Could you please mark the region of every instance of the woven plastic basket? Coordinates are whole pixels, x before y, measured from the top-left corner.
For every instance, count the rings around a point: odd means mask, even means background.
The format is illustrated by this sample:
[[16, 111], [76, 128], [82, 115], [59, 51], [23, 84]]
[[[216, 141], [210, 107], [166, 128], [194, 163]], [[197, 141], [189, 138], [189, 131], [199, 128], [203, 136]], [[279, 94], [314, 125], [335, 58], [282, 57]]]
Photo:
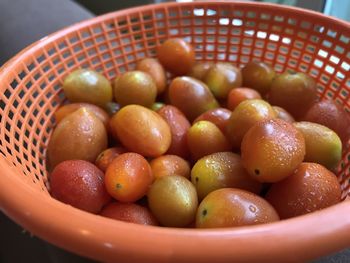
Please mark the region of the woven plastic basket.
[[228, 2], [198, 3], [173, 3], [141, 7], [115, 12], [74, 25], [40, 40], [24, 50], [2, 67], [0, 74], [0, 172], [0, 207], [7, 215], [35, 235], [66, 249], [98, 260], [120, 262], [284, 262], [309, 260], [350, 246], [350, 202], [346, 201], [350, 191], [350, 148], [346, 149], [337, 175], [342, 186], [344, 202], [325, 210], [296, 218], [266, 225], [215, 230], [175, 229], [137, 225], [115, 221], [81, 211], [51, 198], [48, 191], [45, 152], [54, 122], [52, 114], [64, 99], [60, 85], [69, 72], [80, 67], [89, 67], [102, 72], [110, 79], [125, 71], [134, 69], [135, 61], [146, 56], [155, 56], [155, 47], [169, 37], [181, 37], [191, 42], [195, 46], [197, 60], [228, 61], [240, 66], [251, 60], [262, 60], [273, 66], [277, 72], [292, 70], [306, 72], [316, 79], [321, 99], [332, 98], [340, 102], [346, 109], [350, 110], [350, 50], [350, 24], [315, 12], [269, 4]]

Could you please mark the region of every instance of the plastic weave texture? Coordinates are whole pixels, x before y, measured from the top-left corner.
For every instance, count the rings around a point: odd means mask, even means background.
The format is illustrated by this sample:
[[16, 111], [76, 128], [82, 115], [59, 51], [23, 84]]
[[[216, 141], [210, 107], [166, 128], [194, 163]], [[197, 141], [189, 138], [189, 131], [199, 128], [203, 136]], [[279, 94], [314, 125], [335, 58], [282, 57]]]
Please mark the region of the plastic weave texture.
[[[277, 72], [298, 71], [307, 73], [316, 80], [319, 97], [323, 99], [335, 99], [350, 112], [350, 27], [348, 23], [312, 12], [308, 12], [294, 8], [284, 8], [273, 5], [252, 3], [199, 2], [193, 3], [153, 5], [116, 12], [92, 19], [69, 27], [40, 40], [24, 50], [3, 66], [0, 72], [0, 141], [1, 187], [23, 189], [23, 200], [28, 199], [27, 195], [35, 195], [36, 205], [49, 210], [46, 205], [56, 201], [50, 197], [48, 189], [48, 173], [46, 169], [46, 149], [54, 124], [53, 113], [64, 99], [61, 84], [68, 73], [78, 68], [92, 68], [102, 73], [111, 80], [123, 72], [134, 69], [136, 61], [142, 58], [156, 56], [156, 47], [168, 38], [175, 37], [183, 38], [194, 46], [197, 61], [225, 61], [241, 67], [250, 60], [263, 61], [272, 66]], [[15, 204], [10, 195], [3, 195], [0, 199], [4, 210], [15, 220], [41, 236], [46, 235], [31, 222], [35, 217], [25, 216], [14, 207], [10, 208], [8, 204]], [[349, 147], [345, 147], [344, 154], [337, 175], [343, 190], [343, 198], [346, 199], [350, 191], [350, 154]], [[66, 207], [72, 211], [73, 220], [80, 220], [74, 208]], [[89, 254], [98, 259], [107, 259], [94, 252], [96, 256]], [[51, 242], [63, 244], [51, 237], [47, 237]], [[67, 248], [85, 254], [84, 250]], [[96, 218], [96, 223], [105, 219]]]

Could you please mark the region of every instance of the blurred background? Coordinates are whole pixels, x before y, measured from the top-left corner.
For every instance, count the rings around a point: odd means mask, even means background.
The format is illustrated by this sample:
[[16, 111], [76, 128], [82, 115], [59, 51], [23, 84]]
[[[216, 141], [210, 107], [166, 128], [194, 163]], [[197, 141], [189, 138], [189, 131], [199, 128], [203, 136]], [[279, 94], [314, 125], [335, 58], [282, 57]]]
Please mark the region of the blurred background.
[[[0, 0], [0, 66], [22, 49], [37, 40], [61, 28], [91, 17], [113, 11], [129, 7], [147, 4], [165, 2], [170, 1], [132, 0], [78, 0], [74, 1], [70, 0]], [[74, 262], [94, 262], [60, 249], [45, 242], [33, 236], [14, 223], [0, 212], [0, 263], [33, 262], [43, 262], [54, 263], [63, 262], [67, 263]], [[350, 22], [350, 0], [257, 0], [257, 2], [269, 2], [306, 8], [339, 18]], [[314, 261], [318, 263], [335, 262], [340, 263], [350, 262], [350, 250], [346, 250], [339, 253]], [[189, 2], [186, 0], [178, 0], [178, 2]]]
[[[309, 9], [320, 12], [340, 18], [350, 21], [350, 0], [257, 0], [254, 2], [267, 2], [286, 5], [295, 6]], [[160, 0], [156, 1], [146, 0], [136, 0], [120, 1], [100, 0], [99, 1], [93, 0], [78, 0], [77, 2], [95, 14], [98, 15], [128, 6], [134, 6], [144, 4], [153, 3], [168, 2], [172, 1], [164, 1]], [[189, 0], [177, 0], [177, 2], [192, 2]]]

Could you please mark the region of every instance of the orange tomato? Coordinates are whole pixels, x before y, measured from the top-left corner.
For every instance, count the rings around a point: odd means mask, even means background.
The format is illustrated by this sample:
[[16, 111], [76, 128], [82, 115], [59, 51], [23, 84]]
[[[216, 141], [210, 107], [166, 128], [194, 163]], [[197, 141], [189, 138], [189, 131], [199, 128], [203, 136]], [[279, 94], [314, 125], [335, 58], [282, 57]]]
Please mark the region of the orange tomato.
[[142, 71], [149, 74], [153, 79], [156, 85], [157, 89], [157, 93], [160, 94], [165, 90], [167, 82], [166, 75], [164, 68], [162, 66], [156, 59], [152, 58], [147, 58], [140, 60], [136, 65], [136, 70]]
[[64, 118], [75, 111], [83, 107], [87, 109], [95, 115], [104, 124], [106, 128], [108, 128], [109, 116], [106, 111], [105, 111], [101, 108], [93, 104], [87, 103], [70, 103], [60, 107], [54, 114], [57, 123], [58, 123]]
[[178, 38], [172, 38], [165, 41], [162, 45], [158, 47], [157, 51], [157, 55], [159, 60], [164, 67], [170, 72], [176, 75], [183, 75], [190, 72], [195, 62], [195, 54], [192, 46], [186, 42], [182, 39]]
[[108, 169], [107, 168], [109, 165], [115, 158], [121, 154], [126, 152], [126, 149], [122, 147], [112, 147], [114, 148], [109, 148], [100, 153], [95, 162], [95, 164], [98, 168], [104, 172]]
[[170, 128], [171, 134], [171, 144], [167, 152], [168, 154], [172, 154], [180, 156], [186, 159], [189, 155], [189, 152], [187, 144], [186, 136], [187, 132], [191, 125], [184, 115], [180, 110], [175, 107], [171, 105], [166, 105], [159, 109], [157, 112], [168, 124]]
[[283, 180], [272, 185], [267, 194], [266, 198], [275, 208], [282, 219], [301, 215], [320, 210], [338, 203], [341, 201], [341, 187], [335, 175], [320, 164], [314, 163], [301, 163], [298, 167], [290, 176]]
[[241, 147], [241, 155], [243, 165], [251, 176], [255, 179], [261, 182], [275, 183], [291, 175], [296, 168], [300, 165], [304, 158], [305, 154], [305, 140], [302, 133], [291, 124], [285, 121], [278, 119], [272, 119], [260, 121], [248, 130], [243, 139]]
[[183, 77], [178, 77], [172, 80], [169, 87], [168, 94], [171, 104], [175, 106], [182, 111], [189, 120], [192, 121], [201, 114], [208, 110], [216, 108], [220, 106], [207, 86], [207, 85], [200, 81], [190, 77], [182, 76]]
[[202, 157], [216, 152], [222, 152], [231, 150], [231, 146], [229, 142], [224, 135], [216, 125], [208, 121], [200, 121], [192, 125], [187, 134], [187, 139], [191, 155], [194, 160], [197, 160]]
[[150, 162], [150, 165], [155, 179], [165, 176], [172, 175], [179, 175], [187, 178], [188, 180], [190, 177], [190, 167], [188, 162], [182, 158], [178, 156], [174, 155], [165, 155], [154, 159]]
[[139, 105], [129, 105], [124, 107], [113, 116], [110, 123], [112, 134], [116, 134], [117, 139], [119, 139], [125, 147], [131, 151], [141, 154], [148, 157], [156, 157], [162, 155], [169, 149], [171, 142], [171, 132], [168, 124], [159, 114], [149, 109]]
[[201, 120], [204, 120], [209, 121], [213, 123], [225, 134], [229, 119], [231, 115], [231, 111], [227, 109], [223, 108], [214, 108], [216, 109], [209, 110], [205, 112], [196, 118], [193, 123], [195, 123]]
[[113, 160], [111, 164], [109, 165], [105, 174], [105, 184], [107, 192], [113, 197], [117, 200], [123, 202], [134, 202], [143, 197], [147, 192], [149, 187], [153, 181], [153, 177], [151, 169], [149, 164], [146, 159], [142, 156], [136, 153], [124, 153], [119, 156]]
[[134, 203], [129, 203], [113, 202], [104, 207], [100, 214], [102, 216], [117, 220], [133, 223], [145, 225], [152, 225], [157, 226], [158, 222], [148, 208]]
[[250, 99], [261, 99], [261, 96], [258, 91], [255, 90], [250, 88], [246, 88], [242, 87], [243, 88], [238, 88], [232, 89], [228, 95], [227, 104], [227, 108], [233, 111], [242, 101]]

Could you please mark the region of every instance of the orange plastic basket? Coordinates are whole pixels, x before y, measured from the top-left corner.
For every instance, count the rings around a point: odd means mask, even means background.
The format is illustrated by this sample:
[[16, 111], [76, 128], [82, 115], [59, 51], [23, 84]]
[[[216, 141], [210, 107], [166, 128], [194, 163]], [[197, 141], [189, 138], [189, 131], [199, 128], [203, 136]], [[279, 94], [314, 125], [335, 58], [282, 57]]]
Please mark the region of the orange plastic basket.
[[169, 37], [181, 37], [191, 42], [195, 46], [197, 60], [228, 61], [240, 66], [251, 60], [261, 60], [273, 65], [277, 72], [292, 70], [305, 72], [316, 79], [321, 99], [332, 98], [338, 101], [349, 111], [350, 107], [350, 80], [349, 76], [350, 62], [350, 23], [302, 9], [266, 4], [243, 2], [198, 2], [194, 3], [173, 3], [140, 7], [116, 12], [82, 22], [55, 33], [35, 43], [24, 50], [2, 67], [0, 74], [0, 121], [0, 171], [0, 208], [14, 220], [34, 234], [50, 242], [73, 252], [103, 261], [134, 262], [288, 262], [309, 260], [350, 246], [350, 204], [346, 199], [350, 191], [350, 153], [347, 147], [337, 174], [342, 186], [344, 203], [307, 215], [271, 224], [248, 227], [208, 230], [166, 228], [136, 225], [112, 220], [84, 212], [55, 200], [49, 196], [45, 163], [46, 147], [54, 124], [53, 113], [64, 99], [60, 84], [69, 72], [80, 67], [89, 67], [102, 72], [110, 79], [125, 71], [134, 69], [135, 61], [146, 56], [155, 56], [155, 47]]

